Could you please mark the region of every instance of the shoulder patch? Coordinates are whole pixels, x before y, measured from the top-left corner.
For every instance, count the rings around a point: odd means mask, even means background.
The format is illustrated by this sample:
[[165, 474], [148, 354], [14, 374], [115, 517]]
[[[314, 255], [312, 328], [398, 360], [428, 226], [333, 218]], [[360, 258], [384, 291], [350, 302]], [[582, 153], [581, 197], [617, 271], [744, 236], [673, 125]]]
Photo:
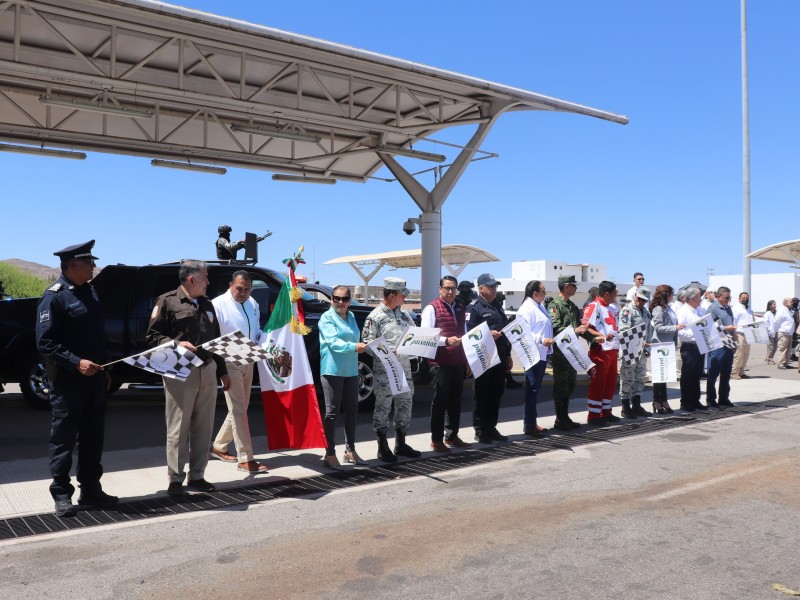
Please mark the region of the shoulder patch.
[[57, 282], [47, 289], [49, 290], [48, 291], [56, 292], [60, 291], [63, 286], [62, 282]]
[[49, 322], [50, 318], [50, 310], [44, 310], [40, 312], [39, 317], [39, 323]]
[[150, 319], [152, 320], [156, 318], [158, 316], [159, 310], [158, 304], [156, 304], [153, 308]]

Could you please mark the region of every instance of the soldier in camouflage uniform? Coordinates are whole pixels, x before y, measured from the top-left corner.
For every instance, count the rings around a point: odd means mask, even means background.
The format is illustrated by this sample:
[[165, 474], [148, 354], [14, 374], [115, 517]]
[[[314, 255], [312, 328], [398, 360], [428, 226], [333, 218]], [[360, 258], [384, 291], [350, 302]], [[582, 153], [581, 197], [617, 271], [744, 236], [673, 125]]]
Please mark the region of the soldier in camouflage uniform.
[[[555, 429], [564, 430], [579, 429], [580, 425], [572, 421], [569, 416], [569, 401], [574, 390], [576, 382], [576, 371], [562, 353], [557, 344], [553, 345], [554, 350], [551, 356], [553, 369], [554, 385], [553, 393], [556, 416]], [[581, 323], [581, 311], [570, 299], [577, 290], [575, 275], [558, 277], [559, 296], [549, 304], [548, 311], [553, 324], [553, 332], [554, 338], [571, 325], [578, 335], [585, 334], [587, 327]]]
[[[398, 355], [397, 358], [404, 370], [410, 391], [393, 396], [390, 388], [388, 375], [381, 362], [376, 358], [373, 362], [375, 403], [373, 418], [373, 426], [379, 445], [377, 457], [384, 462], [397, 462], [397, 455], [415, 458], [421, 456], [421, 452], [413, 449], [405, 441], [406, 431], [411, 418], [413, 387], [410, 359], [409, 355]], [[384, 279], [383, 302], [370, 313], [366, 320], [362, 333], [362, 341], [368, 344], [378, 338], [383, 336], [389, 346], [394, 347], [406, 328], [416, 326], [410, 313], [401, 308], [409, 291], [404, 280], [398, 278], [390, 277]], [[387, 440], [387, 432], [389, 425], [389, 414], [394, 399], [395, 448], [393, 454]]]
[[[648, 417], [652, 414], [641, 406], [641, 394], [645, 386], [647, 354], [646, 349], [641, 355], [638, 361], [630, 365], [622, 364], [620, 372], [620, 397], [622, 405], [622, 417], [634, 419], [640, 416]], [[652, 334], [651, 315], [646, 306], [650, 299], [650, 291], [647, 287], [641, 286], [635, 291], [633, 299], [620, 310], [619, 319], [619, 332], [635, 327], [645, 322], [647, 327], [643, 338], [645, 342], [651, 339]]]

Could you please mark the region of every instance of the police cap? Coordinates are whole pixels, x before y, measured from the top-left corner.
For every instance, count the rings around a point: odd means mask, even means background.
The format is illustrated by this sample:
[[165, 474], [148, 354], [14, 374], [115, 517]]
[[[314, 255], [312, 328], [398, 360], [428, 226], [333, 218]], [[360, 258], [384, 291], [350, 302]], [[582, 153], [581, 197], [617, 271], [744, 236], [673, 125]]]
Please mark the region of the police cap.
[[477, 280], [479, 286], [484, 285], [488, 286], [492, 286], [499, 285], [499, 282], [495, 279], [493, 275], [488, 273], [480, 275]]
[[92, 250], [96, 240], [91, 240], [84, 243], [73, 245], [52, 253], [63, 261], [73, 259], [85, 259], [98, 260], [98, 258], [92, 254]]
[[233, 230], [232, 229], [229, 225], [220, 225], [218, 228], [218, 233], [221, 234], [229, 233]]

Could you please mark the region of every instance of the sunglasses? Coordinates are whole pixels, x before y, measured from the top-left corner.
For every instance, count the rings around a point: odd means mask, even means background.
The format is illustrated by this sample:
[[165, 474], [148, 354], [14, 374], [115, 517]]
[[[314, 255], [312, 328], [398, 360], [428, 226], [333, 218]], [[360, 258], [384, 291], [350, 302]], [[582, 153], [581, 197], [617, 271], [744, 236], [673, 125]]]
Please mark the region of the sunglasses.
[[340, 297], [341, 296], [332, 295], [331, 297], [333, 302], [342, 303], [349, 303], [352, 297], [348, 296]]

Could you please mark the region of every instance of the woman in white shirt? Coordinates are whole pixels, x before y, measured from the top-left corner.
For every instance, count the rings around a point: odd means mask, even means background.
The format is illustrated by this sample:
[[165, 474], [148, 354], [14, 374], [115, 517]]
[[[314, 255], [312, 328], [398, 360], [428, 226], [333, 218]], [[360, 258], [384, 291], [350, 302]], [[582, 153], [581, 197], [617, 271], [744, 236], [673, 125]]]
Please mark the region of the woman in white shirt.
[[525, 372], [526, 379], [525, 402], [523, 415], [524, 425], [523, 433], [531, 437], [541, 437], [545, 429], [537, 425], [537, 407], [538, 395], [546, 367], [548, 355], [552, 353], [553, 335], [552, 323], [544, 305], [544, 301], [546, 294], [544, 284], [538, 280], [527, 283], [525, 291], [525, 299], [517, 313], [516, 319], [524, 321], [528, 326], [539, 354], [539, 361]]
[[770, 365], [774, 365], [774, 356], [777, 345], [777, 333], [775, 329], [776, 304], [776, 300], [769, 300], [764, 315], [768, 335], [767, 354], [765, 362]]

